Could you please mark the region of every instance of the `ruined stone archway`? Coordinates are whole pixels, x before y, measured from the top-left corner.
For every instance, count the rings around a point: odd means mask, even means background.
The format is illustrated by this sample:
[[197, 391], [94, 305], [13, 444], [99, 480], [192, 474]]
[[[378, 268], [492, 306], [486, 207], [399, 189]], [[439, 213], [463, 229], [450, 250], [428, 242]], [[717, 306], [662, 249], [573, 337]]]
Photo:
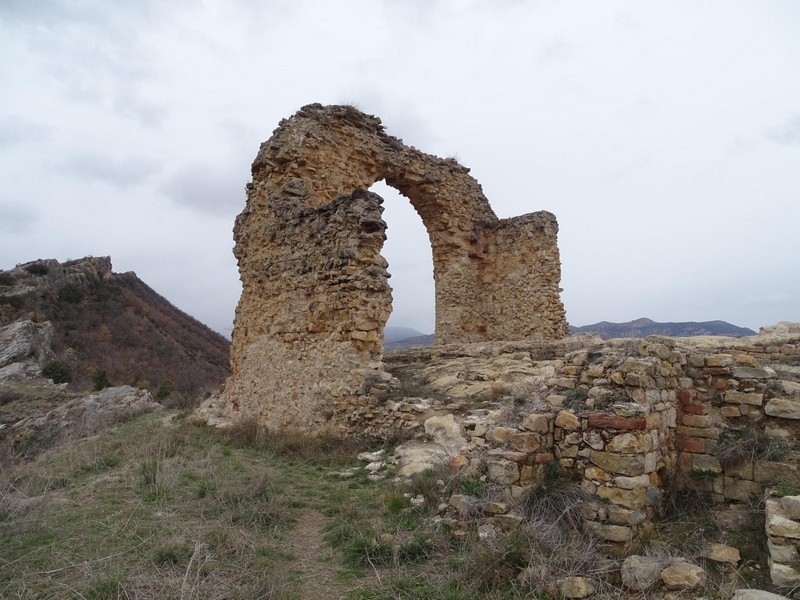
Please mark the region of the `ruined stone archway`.
[[365, 190], [381, 179], [409, 199], [430, 235], [435, 285], [436, 343], [559, 338], [568, 332], [559, 293], [560, 265], [556, 242], [557, 224], [553, 214], [540, 212], [503, 220], [497, 218], [477, 182], [455, 161], [426, 154], [385, 133], [380, 121], [351, 107], [308, 105], [280, 125], [262, 146], [252, 166], [253, 181], [247, 186], [247, 207], [237, 218], [233, 236], [243, 290], [236, 314], [231, 350], [232, 373], [223, 396], [232, 417], [253, 416], [269, 427], [319, 431], [323, 426], [346, 430], [353, 414], [365, 409], [390, 377], [382, 370], [383, 330], [391, 308], [391, 291], [381, 250], [385, 236], [380, 197]]

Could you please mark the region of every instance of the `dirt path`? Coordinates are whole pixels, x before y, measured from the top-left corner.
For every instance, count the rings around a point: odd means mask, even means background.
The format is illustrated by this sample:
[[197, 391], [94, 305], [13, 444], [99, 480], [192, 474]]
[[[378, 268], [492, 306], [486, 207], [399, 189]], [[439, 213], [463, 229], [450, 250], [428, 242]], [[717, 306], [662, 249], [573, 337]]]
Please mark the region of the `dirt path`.
[[314, 510], [307, 509], [299, 512], [296, 526], [292, 529], [285, 541], [285, 550], [291, 553], [296, 559], [289, 564], [290, 569], [299, 574], [296, 586], [302, 600], [335, 600], [343, 597], [346, 591], [335, 579], [339, 564], [338, 558], [328, 545], [323, 541], [323, 531], [328, 520], [320, 513]]

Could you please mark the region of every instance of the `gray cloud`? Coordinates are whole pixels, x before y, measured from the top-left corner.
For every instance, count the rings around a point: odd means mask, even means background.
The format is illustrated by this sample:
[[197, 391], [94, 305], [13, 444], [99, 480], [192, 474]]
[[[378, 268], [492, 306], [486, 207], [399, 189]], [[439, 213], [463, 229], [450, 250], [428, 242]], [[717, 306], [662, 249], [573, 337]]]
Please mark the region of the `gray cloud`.
[[30, 207], [21, 205], [17, 203], [10, 203], [0, 202], [0, 231], [9, 234], [18, 234], [28, 232], [39, 217]]
[[91, 154], [82, 154], [64, 160], [60, 165], [61, 171], [75, 178], [104, 183], [118, 189], [125, 189], [133, 186], [142, 185], [159, 169], [158, 164], [154, 159], [138, 156], [128, 156], [124, 157], [107, 155]]
[[797, 115], [778, 126], [770, 129], [766, 133], [766, 137], [772, 141], [784, 145], [800, 145], [800, 115]]
[[222, 170], [217, 166], [194, 163], [182, 167], [169, 176], [161, 187], [161, 191], [178, 204], [199, 212], [214, 215], [234, 215], [244, 207], [245, 197], [244, 186], [249, 180], [246, 167], [239, 172], [232, 169]]
[[13, 147], [27, 142], [40, 140], [47, 136], [48, 130], [44, 127], [19, 116], [10, 116], [0, 119], [0, 149]]

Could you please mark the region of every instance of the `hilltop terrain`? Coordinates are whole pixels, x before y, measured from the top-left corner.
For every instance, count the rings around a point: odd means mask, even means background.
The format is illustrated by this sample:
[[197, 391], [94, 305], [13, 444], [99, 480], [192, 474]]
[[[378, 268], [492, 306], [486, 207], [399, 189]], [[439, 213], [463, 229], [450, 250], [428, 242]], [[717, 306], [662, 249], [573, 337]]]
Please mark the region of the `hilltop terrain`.
[[134, 272], [113, 273], [110, 257], [89, 257], [60, 263], [55, 260], [38, 260], [22, 264], [8, 271], [0, 271], [0, 327], [26, 318], [36, 323], [50, 322], [52, 328], [52, 358], [66, 364], [71, 371], [70, 389], [79, 390], [123, 384], [149, 388], [167, 395], [173, 391], [192, 393], [220, 386], [229, 373], [228, 340], [174, 306], [139, 279]]

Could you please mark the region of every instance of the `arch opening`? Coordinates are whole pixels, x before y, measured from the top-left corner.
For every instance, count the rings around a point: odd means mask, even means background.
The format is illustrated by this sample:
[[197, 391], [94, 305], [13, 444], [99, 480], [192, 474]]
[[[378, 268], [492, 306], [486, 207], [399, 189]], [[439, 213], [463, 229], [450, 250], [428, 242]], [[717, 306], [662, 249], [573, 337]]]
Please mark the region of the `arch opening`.
[[386, 236], [381, 253], [388, 263], [392, 293], [391, 315], [384, 327], [384, 347], [393, 342], [414, 336], [435, 334], [435, 291], [430, 237], [419, 215], [407, 198], [382, 180], [375, 183], [368, 189], [383, 198], [383, 220], [387, 223]]

